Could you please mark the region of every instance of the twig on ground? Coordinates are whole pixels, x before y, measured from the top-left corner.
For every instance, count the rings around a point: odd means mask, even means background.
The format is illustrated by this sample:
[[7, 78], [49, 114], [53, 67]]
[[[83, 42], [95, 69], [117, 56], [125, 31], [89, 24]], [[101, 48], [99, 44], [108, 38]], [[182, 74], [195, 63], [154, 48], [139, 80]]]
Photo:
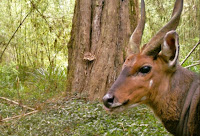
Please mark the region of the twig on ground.
[[14, 119], [23, 117], [29, 115], [33, 114], [38, 112], [38, 110], [34, 110], [34, 111], [26, 113], [26, 114], [17, 115], [17, 116], [10, 117], [0, 120], [0, 122], [4, 122], [9, 121]]
[[27, 106], [25, 105], [23, 105], [17, 102], [4, 97], [0, 97], [0, 99], [2, 99], [14, 104], [21, 106], [21, 107], [29, 109], [35, 111], [35, 109]]

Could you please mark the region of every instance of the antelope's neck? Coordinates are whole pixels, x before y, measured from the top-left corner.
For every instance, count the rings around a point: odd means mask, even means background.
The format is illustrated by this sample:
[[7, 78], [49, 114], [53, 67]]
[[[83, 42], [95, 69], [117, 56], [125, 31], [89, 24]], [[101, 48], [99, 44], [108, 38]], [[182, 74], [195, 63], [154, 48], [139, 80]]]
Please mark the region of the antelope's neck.
[[161, 120], [165, 127], [170, 133], [175, 134], [176, 134], [176, 130], [180, 120], [182, 112], [183, 109], [186, 101], [186, 98], [190, 89], [191, 85], [194, 80], [194, 78], [195, 74], [179, 66], [176, 72], [170, 77], [168, 77], [162, 80], [169, 80], [167, 83], [167, 81], [160, 85], [162, 86], [157, 89], [157, 95], [150, 105], [157, 117]]

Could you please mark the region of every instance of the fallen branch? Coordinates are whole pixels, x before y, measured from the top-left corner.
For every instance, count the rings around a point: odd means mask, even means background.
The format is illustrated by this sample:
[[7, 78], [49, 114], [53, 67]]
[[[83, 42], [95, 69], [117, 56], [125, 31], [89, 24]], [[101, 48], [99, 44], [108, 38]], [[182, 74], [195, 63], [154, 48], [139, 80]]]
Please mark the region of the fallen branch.
[[198, 46], [200, 43], [200, 39], [198, 42], [188, 54], [185, 59], [181, 62], [181, 65], [187, 60], [192, 53]]
[[34, 111], [26, 113], [26, 114], [17, 115], [17, 116], [10, 117], [0, 120], [0, 122], [4, 122], [12, 120], [18, 118], [25, 117], [25, 116], [33, 114], [38, 112], [38, 110], [34, 110]]
[[14, 104], [21, 106], [21, 107], [29, 109], [34, 111], [36, 109], [26, 106], [27, 105], [23, 105], [17, 102], [4, 97], [0, 97], [0, 99], [2, 99]]

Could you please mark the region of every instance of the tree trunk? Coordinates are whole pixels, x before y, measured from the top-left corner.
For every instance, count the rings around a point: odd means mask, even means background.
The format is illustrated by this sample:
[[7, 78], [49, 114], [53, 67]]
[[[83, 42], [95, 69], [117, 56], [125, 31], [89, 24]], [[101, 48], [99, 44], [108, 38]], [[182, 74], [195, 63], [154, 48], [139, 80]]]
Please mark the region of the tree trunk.
[[102, 97], [116, 79], [120, 72], [127, 53], [127, 46], [130, 36], [135, 28], [137, 23], [138, 9], [138, 4], [137, 0], [76, 0], [71, 34], [71, 38], [68, 44], [68, 72], [67, 87], [67, 91], [74, 95], [80, 95], [89, 98], [90, 100], [101, 99]]

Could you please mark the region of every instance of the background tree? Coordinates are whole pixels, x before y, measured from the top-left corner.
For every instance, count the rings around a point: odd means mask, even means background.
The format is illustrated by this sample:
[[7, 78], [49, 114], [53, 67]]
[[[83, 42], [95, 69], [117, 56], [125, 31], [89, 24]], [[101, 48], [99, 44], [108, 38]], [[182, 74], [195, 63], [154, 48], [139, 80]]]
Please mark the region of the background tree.
[[127, 45], [129, 38], [135, 27], [137, 23], [137, 13], [138, 4], [137, 0], [119, 0], [115, 1], [105, 0], [89, 0], [85, 1], [81, 0], [77, 0], [75, 4], [75, 10], [73, 20], [72, 30], [71, 34], [71, 38], [68, 44], [68, 78], [67, 91], [73, 94], [78, 94], [89, 97], [89, 99], [100, 99], [110, 86], [117, 77], [124, 61], [126, 55]]

